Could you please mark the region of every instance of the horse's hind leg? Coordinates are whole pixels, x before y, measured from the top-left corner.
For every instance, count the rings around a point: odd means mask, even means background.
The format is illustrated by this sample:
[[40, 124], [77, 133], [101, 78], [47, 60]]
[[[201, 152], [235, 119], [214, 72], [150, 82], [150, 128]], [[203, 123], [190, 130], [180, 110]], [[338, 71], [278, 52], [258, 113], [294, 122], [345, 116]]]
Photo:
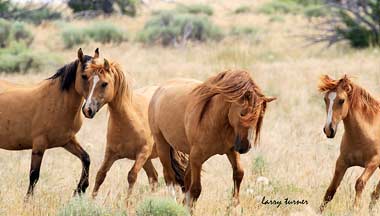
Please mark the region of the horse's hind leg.
[[102, 183], [103, 183], [108, 171], [116, 160], [119, 159], [114, 153], [108, 150], [106, 150], [105, 156], [101, 166], [98, 172], [96, 177], [95, 184], [92, 194], [92, 197], [95, 198]]
[[239, 200], [239, 196], [240, 186], [244, 175], [244, 171], [242, 168], [240, 161], [240, 154], [235, 151], [231, 150], [233, 151], [228, 152], [227, 155], [233, 169], [233, 179], [234, 183], [233, 198], [233, 203], [234, 205], [238, 205], [240, 201]]
[[89, 174], [90, 158], [87, 152], [82, 148], [78, 142], [75, 137], [71, 140], [64, 146], [63, 147], [68, 151], [79, 158], [81, 160], [82, 164], [82, 172], [80, 180], [76, 189], [73, 195], [85, 193], [86, 190], [89, 185]]
[[355, 186], [356, 194], [354, 204], [354, 208], [357, 209], [359, 209], [362, 192], [367, 182], [377, 168], [378, 167], [378, 163], [377, 161], [373, 161], [369, 163], [368, 164], [365, 168], [362, 174], [357, 180]]
[[148, 159], [144, 165], [143, 168], [145, 171], [148, 177], [149, 182], [151, 185], [152, 192], [153, 191], [155, 191], [157, 186], [158, 180], [158, 175], [156, 169], [155, 169], [151, 160], [152, 159]]
[[343, 178], [346, 171], [348, 167], [345, 163], [343, 158], [340, 155], [338, 159], [336, 162], [336, 166], [334, 175], [333, 179], [328, 188], [326, 192], [322, 203], [320, 207], [320, 213], [322, 213], [326, 206], [328, 202], [330, 202], [333, 198], [337, 189], [340, 184], [340, 183]]
[[31, 195], [33, 195], [33, 191], [36, 184], [39, 178], [41, 162], [42, 162], [43, 155], [48, 146], [48, 144], [47, 139], [43, 136], [39, 137], [38, 137], [33, 140], [32, 154], [31, 159], [31, 165], [29, 177], [29, 187], [26, 195], [26, 199]]
[[371, 195], [371, 201], [369, 207], [370, 210], [372, 210], [380, 196], [380, 181], [379, 181], [375, 189]]
[[171, 161], [171, 153], [170, 155], [171, 148], [170, 144], [164, 138], [161, 133], [156, 133], [158, 134], [154, 134], [154, 141], [155, 139], [157, 153], [159, 157], [161, 163], [163, 167], [163, 173], [166, 185], [168, 187], [168, 191], [171, 196], [176, 200], [175, 192], [174, 188], [175, 180], [175, 173], [172, 166]]

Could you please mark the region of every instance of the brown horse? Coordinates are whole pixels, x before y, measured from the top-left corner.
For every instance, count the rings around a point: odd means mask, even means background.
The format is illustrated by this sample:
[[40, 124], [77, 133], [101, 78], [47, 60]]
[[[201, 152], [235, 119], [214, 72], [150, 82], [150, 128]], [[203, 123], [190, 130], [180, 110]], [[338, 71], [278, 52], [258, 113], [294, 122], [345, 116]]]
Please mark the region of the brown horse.
[[[239, 204], [239, 190], [244, 173], [240, 161], [240, 155], [249, 151], [253, 141], [252, 139], [255, 133], [255, 145], [258, 139], [264, 115], [268, 102], [273, 101], [274, 97], [265, 97], [259, 88], [246, 71], [224, 71], [210, 78], [203, 83], [195, 80], [173, 80], [159, 87], [153, 96], [149, 108], [149, 122], [157, 149], [158, 155], [163, 166], [164, 177], [169, 190], [174, 194], [173, 187], [174, 183], [179, 183], [186, 195], [186, 203], [190, 208], [201, 193], [201, 173], [202, 165], [207, 159], [216, 154], [226, 154], [233, 168], [234, 191], [233, 195], [235, 204]], [[189, 155], [189, 162], [185, 161], [185, 157], [180, 157], [173, 149]]]
[[[77, 157], [82, 161], [82, 174], [75, 193], [84, 193], [88, 185], [88, 174], [90, 162], [89, 156], [86, 152], [80, 145], [75, 136], [81, 126], [82, 122], [80, 112], [80, 108], [83, 101], [81, 94], [84, 90], [85, 86], [81, 85], [82, 81], [80, 75], [89, 60], [93, 58], [84, 54], [80, 48], [78, 54], [78, 59], [62, 67], [50, 78], [36, 85], [30, 86], [22, 86], [3, 81], [0, 82], [1, 93], [0, 94], [0, 121], [0, 148], [8, 150], [17, 150], [32, 149], [29, 187], [27, 193], [27, 197], [32, 194], [39, 177], [41, 163], [45, 150], [57, 147], [62, 147]], [[98, 57], [97, 49], [94, 58]]]
[[[360, 166], [365, 168], [361, 176], [357, 179], [355, 187], [356, 193], [354, 204], [354, 208], [357, 209], [360, 203], [362, 192], [367, 182], [374, 172], [380, 165], [380, 102], [373, 98], [368, 92], [351, 81], [346, 75], [342, 79], [335, 80], [324, 74], [320, 80], [319, 91], [325, 93], [324, 99], [326, 104], [327, 120], [323, 129], [324, 132], [328, 138], [334, 138], [336, 133], [338, 124], [342, 119], [345, 129], [340, 148], [340, 154], [336, 162], [336, 166], [333, 179], [325, 194], [323, 202], [320, 207], [321, 213], [328, 202], [332, 200], [335, 193], [348, 168], [354, 166]], [[371, 209], [379, 198], [380, 190], [380, 181], [372, 195], [372, 200], [370, 206]]]
[[128, 174], [128, 181], [129, 185], [128, 196], [129, 196], [136, 181], [138, 173], [143, 167], [153, 188], [157, 182], [157, 173], [152, 163], [151, 159], [157, 157], [154, 147], [153, 139], [149, 128], [148, 119], [148, 108], [150, 99], [157, 87], [144, 88], [134, 92], [131, 91], [129, 80], [123, 72], [118, 63], [108, 62], [105, 58], [104, 61], [97, 60], [92, 61], [87, 67], [85, 71], [85, 75], [87, 77], [90, 91], [85, 93], [86, 101], [82, 109], [84, 115], [88, 118], [93, 118], [98, 111], [106, 104], [108, 104], [110, 115], [108, 124], [107, 141], [105, 156], [102, 164], [97, 174], [95, 185], [93, 192], [93, 198], [97, 195], [99, 188], [103, 182], [108, 171], [116, 160], [124, 158], [135, 160], [135, 162]]

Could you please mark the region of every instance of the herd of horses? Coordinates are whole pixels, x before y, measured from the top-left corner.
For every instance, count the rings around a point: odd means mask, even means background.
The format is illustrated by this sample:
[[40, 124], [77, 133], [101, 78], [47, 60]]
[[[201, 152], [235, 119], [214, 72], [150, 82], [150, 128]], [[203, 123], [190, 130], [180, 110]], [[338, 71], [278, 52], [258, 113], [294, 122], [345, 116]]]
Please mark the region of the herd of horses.
[[[29, 185], [26, 197], [31, 196], [38, 180], [43, 156], [48, 148], [62, 147], [80, 159], [82, 163], [82, 171], [80, 180], [74, 194], [84, 194], [89, 184], [89, 175], [90, 157], [77, 140], [76, 135], [82, 124], [81, 111], [86, 118], [93, 118], [104, 105], [108, 104], [109, 114], [106, 149], [102, 165], [97, 173], [92, 196], [95, 197], [109, 170], [116, 160], [126, 158], [135, 161], [128, 175], [128, 197], [131, 193], [140, 170], [144, 168], [153, 191], [157, 187], [158, 175], [151, 160], [158, 157], [163, 167], [163, 173], [168, 191], [175, 200], [175, 186], [179, 185], [185, 194], [184, 204], [191, 209], [201, 192], [201, 178], [202, 164], [215, 154], [226, 155], [233, 169], [233, 204], [239, 204], [239, 191], [244, 174], [239, 155], [248, 152], [258, 141], [267, 105], [277, 98], [265, 96], [247, 71], [231, 70], [221, 72], [203, 82], [191, 79], [174, 79], [157, 86], [151, 86], [132, 90], [129, 75], [123, 72], [119, 64], [99, 57], [99, 49], [95, 50], [94, 56], [84, 55], [80, 48], [77, 54], [77, 59], [59, 69], [54, 75], [38, 84], [31, 86], [18, 85], [5, 81], [0, 81], [0, 119], [0, 148], [8, 150], [32, 149]], [[356, 195], [354, 207], [358, 209], [364, 185], [380, 165], [380, 103], [365, 90], [354, 83], [346, 76], [336, 80], [324, 75], [320, 80], [319, 90], [324, 94], [327, 118], [323, 131], [329, 139], [335, 136], [339, 122], [343, 121], [345, 129], [333, 179], [327, 190], [320, 208], [321, 213], [332, 199], [347, 169], [353, 166], [360, 166], [366, 168], [355, 184]], [[380, 197], [380, 181], [372, 194], [371, 209]]]

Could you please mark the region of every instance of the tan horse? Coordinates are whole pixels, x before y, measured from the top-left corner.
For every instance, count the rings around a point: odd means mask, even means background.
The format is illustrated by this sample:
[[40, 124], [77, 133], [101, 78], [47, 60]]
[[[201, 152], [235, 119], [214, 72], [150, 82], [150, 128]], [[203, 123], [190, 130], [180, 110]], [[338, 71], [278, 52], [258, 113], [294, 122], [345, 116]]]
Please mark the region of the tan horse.
[[[17, 150], [32, 149], [31, 165], [30, 172], [30, 181], [27, 196], [32, 195], [34, 187], [38, 180], [39, 176], [41, 163], [45, 150], [57, 147], [62, 147], [77, 157], [82, 161], [82, 174], [75, 193], [84, 193], [88, 185], [88, 174], [90, 162], [89, 156], [86, 152], [80, 145], [75, 136], [82, 124], [80, 109], [83, 99], [80, 94], [83, 90], [82, 80], [80, 74], [89, 60], [93, 58], [84, 54], [80, 48], [78, 54], [78, 59], [62, 67], [53, 76], [37, 85], [29, 86], [23, 86], [14, 84], [4, 81], [0, 81], [0, 87], [1, 91], [0, 96], [0, 127], [0, 148], [8, 150]], [[97, 49], [94, 58], [98, 55]]]
[[[216, 154], [226, 154], [233, 168], [234, 191], [233, 195], [235, 204], [239, 204], [239, 191], [244, 172], [240, 160], [240, 155], [249, 151], [255, 134], [255, 144], [258, 139], [267, 103], [276, 99], [271, 97], [265, 97], [247, 71], [224, 71], [210, 78], [203, 83], [195, 80], [173, 80], [159, 87], [153, 96], [149, 108], [149, 121], [159, 157], [162, 163], [165, 180], [170, 191], [174, 195], [173, 184], [178, 183], [186, 193], [186, 204], [191, 207], [201, 193], [201, 173], [202, 165], [207, 159]], [[179, 157], [173, 150], [189, 154], [189, 160], [187, 164], [184, 157]]]
[[[380, 103], [375, 99], [364, 89], [355, 84], [346, 76], [340, 79], [335, 80], [324, 74], [320, 81], [319, 90], [325, 94], [324, 99], [326, 104], [327, 118], [324, 128], [324, 132], [328, 138], [334, 138], [339, 122], [342, 121], [345, 129], [341, 143], [340, 154], [336, 162], [336, 166], [333, 179], [327, 190], [320, 208], [321, 213], [323, 211], [327, 203], [332, 200], [335, 193], [348, 168], [354, 166], [360, 166], [365, 168], [361, 176], [357, 179], [355, 187], [356, 193], [354, 204], [354, 208], [357, 209], [360, 203], [362, 192], [367, 182], [374, 172], [380, 165]], [[372, 200], [370, 206], [371, 209], [379, 198], [380, 190], [380, 181], [372, 195]]]
[[90, 91], [85, 93], [86, 102], [82, 109], [85, 116], [91, 118], [106, 104], [108, 104], [110, 115], [108, 125], [106, 150], [103, 162], [97, 174], [95, 185], [93, 192], [93, 198], [97, 195], [99, 188], [103, 182], [108, 171], [116, 160], [124, 158], [135, 160], [135, 162], [128, 174], [128, 179], [129, 187], [128, 194], [129, 196], [136, 181], [138, 173], [143, 167], [153, 188], [157, 182], [157, 173], [152, 163], [151, 159], [157, 157], [153, 147], [154, 145], [148, 122], [148, 108], [150, 99], [157, 87], [144, 88], [134, 92], [131, 90], [129, 81], [117, 63], [110, 63], [106, 60], [103, 61], [92, 61], [86, 68], [85, 73], [88, 79], [89, 87]]

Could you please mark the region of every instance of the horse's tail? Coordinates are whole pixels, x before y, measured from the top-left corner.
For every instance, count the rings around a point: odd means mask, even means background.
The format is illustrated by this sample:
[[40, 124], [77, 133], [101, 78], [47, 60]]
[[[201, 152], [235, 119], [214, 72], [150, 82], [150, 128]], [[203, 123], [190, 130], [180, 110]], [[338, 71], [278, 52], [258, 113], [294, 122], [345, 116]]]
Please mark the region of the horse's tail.
[[174, 150], [171, 146], [170, 149], [170, 154], [171, 164], [175, 174], [175, 179], [177, 184], [178, 183], [181, 187], [182, 191], [186, 190], [185, 189], [184, 184], [185, 171], [188, 164], [189, 156], [188, 154], [178, 151]]

